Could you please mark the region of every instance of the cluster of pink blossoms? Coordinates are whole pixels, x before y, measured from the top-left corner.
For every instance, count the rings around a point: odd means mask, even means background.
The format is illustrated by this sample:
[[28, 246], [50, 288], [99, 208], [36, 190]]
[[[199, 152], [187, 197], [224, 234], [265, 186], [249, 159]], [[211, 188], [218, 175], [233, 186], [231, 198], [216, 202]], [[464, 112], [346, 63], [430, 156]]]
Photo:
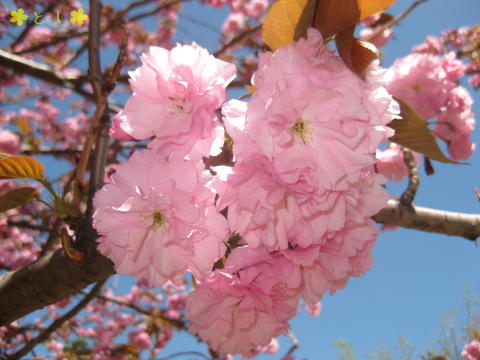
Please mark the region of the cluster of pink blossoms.
[[187, 269], [199, 278], [209, 273], [215, 262], [223, 255], [225, 248], [223, 243], [228, 237], [227, 222], [214, 206], [215, 194], [210, 187], [211, 175], [202, 169], [202, 156], [208, 156], [217, 135], [224, 136], [214, 111], [225, 102], [225, 88], [235, 75], [235, 66], [216, 59], [205, 50], [195, 45], [191, 46], [178, 45], [170, 51], [156, 47], [151, 47], [149, 53], [142, 57], [143, 65], [131, 74], [131, 83], [134, 93], [123, 110], [115, 119], [111, 135], [119, 139], [151, 140], [148, 145], [151, 149], [134, 153], [130, 160], [118, 166], [110, 184], [105, 185], [97, 194], [94, 201], [95, 206], [94, 225], [101, 235], [99, 251], [113, 260], [118, 273], [129, 274], [145, 279], [150, 286], [161, 285], [170, 280], [179, 285]]
[[465, 160], [471, 155], [475, 147], [470, 138], [474, 128], [475, 122], [472, 106], [473, 102], [467, 90], [456, 82], [465, 74], [465, 65], [451, 52], [443, 55], [437, 55], [422, 53], [413, 53], [401, 59], [396, 60], [394, 64], [389, 69], [387, 75], [387, 88], [391, 93], [407, 103], [425, 120], [435, 118], [437, 122], [433, 132], [441, 139], [446, 141], [451, 158], [455, 160]]
[[[114, 123], [111, 134], [120, 139], [148, 139], [150, 150], [135, 153], [128, 162], [119, 165], [111, 181], [95, 197], [94, 225], [101, 235], [99, 250], [113, 261], [118, 272], [146, 279], [150, 285], [160, 285], [169, 280], [179, 284], [185, 271], [191, 271], [199, 284], [186, 300], [186, 316], [190, 323], [190, 331], [197, 334], [217, 352], [251, 354], [289, 329], [289, 321], [296, 315], [301, 298], [314, 311], [326, 291], [332, 293], [344, 287], [350, 277], [362, 275], [372, 264], [371, 250], [377, 234], [372, 216], [384, 207], [388, 198], [381, 185], [386, 179], [375, 173], [375, 149], [393, 133], [386, 125], [399, 113], [398, 105], [383, 86], [384, 71], [375, 64], [369, 69], [366, 81], [353, 74], [323, 41], [320, 32], [310, 29], [307, 37], [271, 53], [263, 53], [252, 81], [256, 89], [249, 103], [232, 100], [225, 104], [225, 88], [234, 75], [234, 67], [214, 58], [196, 46], [178, 46], [170, 51], [153, 47], [142, 59], [144, 65], [131, 74], [134, 94]], [[219, 166], [212, 168], [218, 175], [214, 178], [202, 171], [201, 156], [219, 152], [216, 145], [223, 142], [223, 131], [218, 129], [215, 109], [223, 105], [224, 127], [234, 142], [234, 167]], [[214, 262], [224, 255], [228, 233], [241, 236], [220, 267], [212, 271]], [[218, 212], [228, 207], [227, 220]]]

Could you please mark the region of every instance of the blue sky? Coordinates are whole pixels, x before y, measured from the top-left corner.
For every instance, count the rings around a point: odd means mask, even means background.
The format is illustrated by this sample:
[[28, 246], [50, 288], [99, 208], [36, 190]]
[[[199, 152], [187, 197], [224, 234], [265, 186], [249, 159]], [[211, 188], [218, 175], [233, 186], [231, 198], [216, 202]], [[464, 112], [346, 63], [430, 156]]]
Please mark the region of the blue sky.
[[[327, 295], [322, 302], [323, 310], [319, 317], [313, 319], [302, 310], [292, 324], [292, 329], [301, 344], [295, 354], [298, 359], [335, 359], [338, 351], [332, 342], [336, 340], [345, 340], [353, 345], [358, 359], [366, 359], [366, 353], [386, 347], [393, 349], [400, 334], [415, 344], [420, 352], [434, 345], [440, 329], [440, 319], [448, 309], [456, 309], [462, 322], [462, 299], [467, 285], [472, 294], [480, 295], [480, 249], [474, 244], [464, 239], [424, 233], [408, 230], [398, 229], [382, 233], [378, 239], [374, 251], [375, 263], [370, 272], [360, 278], [351, 280], [345, 289], [332, 296]], [[395, 29], [395, 38], [384, 48], [384, 64], [388, 67], [396, 58], [408, 55], [411, 47], [422, 42], [428, 34], [438, 35], [443, 30], [474, 24], [480, 20], [480, 0], [430, 0], [418, 8]], [[470, 158], [470, 166], [434, 164], [436, 175], [427, 178], [422, 171], [421, 184], [415, 203], [422, 206], [472, 213], [480, 213], [480, 203], [474, 198], [473, 187], [480, 187], [480, 156], [478, 151]], [[227, 13], [227, 8], [213, 10], [200, 5], [196, 2], [184, 5], [176, 40], [188, 42], [193, 41], [212, 50], [218, 47], [215, 34], [204, 26], [196, 25], [187, 19], [193, 17], [219, 29]], [[200, 348], [195, 339], [185, 334], [180, 334], [163, 354]], [[398, 0], [389, 12], [396, 16], [414, 1]], [[480, 93], [473, 93], [476, 114], [480, 114]], [[284, 353], [290, 345], [288, 339], [283, 339], [280, 354]], [[473, 135], [473, 140], [479, 144], [479, 129]], [[388, 188], [397, 194], [403, 185]], [[121, 288], [131, 281], [122, 277]]]

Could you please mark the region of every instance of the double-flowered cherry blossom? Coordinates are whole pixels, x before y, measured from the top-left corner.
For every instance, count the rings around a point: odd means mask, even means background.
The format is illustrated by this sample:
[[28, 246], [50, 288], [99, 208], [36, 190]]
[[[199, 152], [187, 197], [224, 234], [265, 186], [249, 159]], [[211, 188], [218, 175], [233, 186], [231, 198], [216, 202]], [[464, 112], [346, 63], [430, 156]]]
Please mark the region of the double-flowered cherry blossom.
[[130, 137], [138, 140], [153, 139], [149, 144], [150, 147], [172, 158], [179, 159], [190, 153], [190, 157], [201, 158], [201, 153], [191, 153], [198, 140], [211, 139], [210, 145], [214, 138], [214, 127], [219, 124], [214, 111], [223, 104], [226, 98], [225, 89], [236, 73], [235, 65], [216, 59], [204, 49], [193, 43], [193, 45], [178, 45], [171, 50], [152, 46], [147, 54], [142, 55], [143, 65], [130, 73], [130, 83], [134, 92], [133, 96], [129, 99], [120, 115], [116, 117], [110, 135], [126, 141]]
[[292, 318], [296, 312], [297, 299], [288, 296], [281, 292], [267, 292], [235, 275], [220, 270], [216, 270], [203, 281], [187, 299], [187, 315], [190, 322], [189, 330], [199, 335], [213, 349], [221, 353], [246, 353], [258, 346], [266, 346], [275, 337], [288, 331], [289, 327], [288, 320]]
[[160, 155], [150, 150], [136, 152], [128, 161], [119, 165], [110, 184], [105, 185], [96, 195], [94, 202], [96, 210], [94, 217], [94, 226], [103, 237], [99, 240], [99, 251], [114, 261], [117, 273], [130, 274], [147, 280], [150, 286], [160, 285], [169, 280], [180, 285], [183, 274], [188, 270], [198, 277], [208, 274], [211, 270], [215, 261], [223, 255], [225, 249], [223, 243], [227, 236], [227, 226], [225, 218], [217, 212], [214, 203], [214, 194], [205, 186], [210, 176], [200, 173], [197, 163], [187, 160], [168, 162]]
[[[323, 45], [322, 38], [318, 31], [310, 29], [308, 39], [260, 56], [259, 68], [252, 79], [256, 90], [247, 106], [237, 101], [228, 103], [224, 108], [226, 117], [226, 128], [234, 142], [234, 152], [237, 163], [228, 179], [226, 188], [221, 196], [220, 207], [229, 206], [228, 218], [231, 229], [238, 232], [246, 242], [253, 246], [264, 246], [271, 250], [285, 249], [293, 245], [307, 247], [313, 244], [322, 244], [330, 233], [341, 230], [344, 225], [348, 192], [354, 185], [374, 175], [375, 150], [392, 132], [386, 125], [398, 112], [398, 106], [382, 85], [383, 71], [373, 66], [365, 82], [353, 74], [329, 48]], [[385, 203], [373, 206], [378, 212]], [[362, 214], [362, 221], [374, 214]]]

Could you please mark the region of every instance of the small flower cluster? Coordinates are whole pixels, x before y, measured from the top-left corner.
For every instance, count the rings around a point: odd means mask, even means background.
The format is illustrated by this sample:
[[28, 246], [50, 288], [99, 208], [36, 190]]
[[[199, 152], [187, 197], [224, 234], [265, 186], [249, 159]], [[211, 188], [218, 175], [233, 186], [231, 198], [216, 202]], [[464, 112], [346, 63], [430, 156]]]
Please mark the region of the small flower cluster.
[[475, 122], [472, 106], [473, 102], [467, 90], [462, 86], [458, 84], [459, 79], [465, 74], [467, 68], [456, 56], [452, 51], [444, 53], [440, 52], [441, 44], [430, 38], [422, 46], [415, 48], [415, 52], [401, 59], [396, 60], [394, 64], [390, 67], [387, 76], [387, 88], [391, 93], [407, 103], [425, 120], [432, 118], [436, 118], [436, 125], [434, 129], [434, 135], [447, 142], [450, 156], [455, 160], [464, 160], [469, 158], [475, 148], [470, 138], [474, 128]]
[[142, 56], [143, 66], [130, 73], [133, 95], [128, 101], [123, 111], [116, 116], [110, 135], [121, 140], [149, 140], [150, 150], [135, 152], [129, 161], [118, 165], [111, 181], [98, 192], [95, 198], [94, 226], [103, 237], [99, 241], [99, 251], [113, 260], [118, 273], [129, 274], [146, 279], [150, 286], [161, 285], [170, 280], [177, 284], [181, 283], [182, 277], [187, 270], [199, 278], [209, 273], [215, 263], [223, 254], [225, 250], [223, 243], [228, 235], [226, 220], [214, 206], [215, 195], [210, 186], [210, 175], [202, 169], [202, 156], [208, 156], [211, 148], [216, 146], [215, 138], [220, 134], [223, 145], [223, 135], [215, 111], [225, 100], [225, 88], [235, 75], [235, 66], [216, 59], [205, 50], [195, 45], [191, 46], [178, 45], [170, 51], [156, 47], [151, 47], [149, 53]]

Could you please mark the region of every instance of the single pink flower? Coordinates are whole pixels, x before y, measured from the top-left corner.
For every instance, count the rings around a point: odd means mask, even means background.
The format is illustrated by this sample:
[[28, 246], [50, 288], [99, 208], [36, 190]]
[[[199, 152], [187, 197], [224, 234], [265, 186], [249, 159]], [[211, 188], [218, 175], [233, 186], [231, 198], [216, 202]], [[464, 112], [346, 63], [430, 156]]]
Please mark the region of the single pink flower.
[[226, 220], [217, 211], [214, 205], [214, 194], [204, 184], [209, 178], [204, 176], [200, 177], [196, 164], [190, 161], [183, 160], [167, 163], [163, 157], [148, 150], [135, 152], [130, 160], [118, 166], [111, 183], [104, 186], [95, 196], [94, 203], [96, 210], [94, 216], [94, 226], [102, 237], [99, 240], [99, 251], [112, 260], [118, 273], [127, 274], [146, 279], [150, 286], [160, 285], [170, 280], [177, 284], [181, 283], [182, 276], [188, 269], [198, 278], [209, 273], [215, 261], [223, 255], [225, 249], [223, 243], [227, 236]]
[[144, 350], [149, 348], [151, 343], [150, 334], [146, 333], [144, 329], [139, 329], [129, 333], [128, 336], [130, 345], [131, 345], [140, 350]]
[[197, 334], [213, 349], [221, 354], [232, 353], [246, 353], [258, 346], [265, 346], [270, 343], [272, 338], [287, 332], [289, 328], [288, 320], [296, 309], [289, 298], [266, 293], [252, 284], [248, 284], [234, 275], [222, 271], [216, 270], [199, 285], [188, 297], [186, 306], [187, 312], [186, 316], [190, 324], [189, 328], [190, 332]]
[[407, 103], [424, 119], [435, 117], [440, 113], [442, 108], [447, 102], [451, 92], [457, 85], [450, 79], [443, 66], [444, 58], [439, 56], [428, 54], [413, 53], [403, 58], [396, 60], [392, 66], [388, 69], [387, 76], [387, 89], [394, 95]]
[[12, 154], [16, 154], [20, 152], [21, 152], [21, 142], [20, 137], [16, 134], [8, 130], [1, 129], [0, 132], [0, 152], [3, 152]]
[[133, 96], [128, 100], [122, 113], [115, 120], [113, 135], [117, 134], [122, 140], [126, 133], [137, 140], [154, 139], [149, 143], [150, 147], [177, 159], [189, 153], [198, 141], [204, 139], [212, 137], [214, 127], [219, 124], [215, 110], [221, 107], [226, 97], [225, 89], [229, 83], [236, 75], [235, 65], [216, 59], [205, 50], [194, 43], [192, 46], [184, 45], [178, 45], [170, 51], [157, 47], [150, 47], [149, 52], [142, 56], [143, 65], [134, 71], [130, 72], [130, 83], [134, 92]]
[[463, 351], [462, 350], [461, 356], [462, 356], [468, 360], [480, 360], [480, 341], [474, 340], [472, 342], [464, 346]]

